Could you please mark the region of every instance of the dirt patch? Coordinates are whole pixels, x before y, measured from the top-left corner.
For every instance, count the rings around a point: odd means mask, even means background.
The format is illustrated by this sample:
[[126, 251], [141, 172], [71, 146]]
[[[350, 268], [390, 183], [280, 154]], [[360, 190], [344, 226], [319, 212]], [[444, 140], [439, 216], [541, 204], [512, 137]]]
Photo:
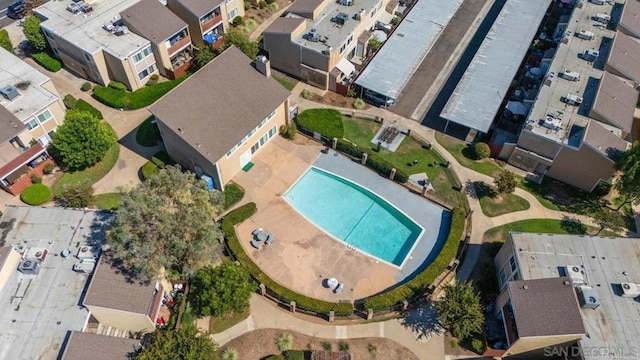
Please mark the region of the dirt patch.
[[[347, 340], [351, 354], [353, 359], [363, 360], [370, 359], [401, 360], [416, 360], [419, 358], [406, 348], [391, 340], [383, 338], [363, 338], [361, 339], [353, 339]], [[284, 331], [275, 329], [265, 329], [252, 331], [233, 340], [220, 349], [220, 354], [226, 347], [232, 347], [238, 351], [239, 359], [258, 360], [278, 352], [275, 343], [276, 338], [280, 336]], [[294, 349], [309, 350], [323, 348], [323, 342], [331, 343], [334, 351], [338, 350], [338, 340], [329, 340], [308, 336], [295, 332], [287, 331], [294, 336]], [[375, 357], [369, 350], [369, 344], [372, 344], [376, 349]]]
[[254, 5], [258, 1], [248, 1], [252, 4], [249, 10], [245, 10], [245, 17], [256, 21], [258, 26], [275, 13], [281, 9], [288, 7], [291, 3], [291, 1], [285, 0], [278, 0], [273, 4], [277, 4], [277, 10], [271, 3], [270, 5], [265, 3], [261, 9], [258, 5]]
[[328, 90], [324, 96], [313, 94], [313, 96], [310, 100], [322, 104], [346, 108], [346, 109], [359, 111], [366, 110], [372, 106], [366, 103], [362, 109], [356, 110], [353, 106], [354, 101], [358, 99], [356, 98], [348, 97], [329, 91]]

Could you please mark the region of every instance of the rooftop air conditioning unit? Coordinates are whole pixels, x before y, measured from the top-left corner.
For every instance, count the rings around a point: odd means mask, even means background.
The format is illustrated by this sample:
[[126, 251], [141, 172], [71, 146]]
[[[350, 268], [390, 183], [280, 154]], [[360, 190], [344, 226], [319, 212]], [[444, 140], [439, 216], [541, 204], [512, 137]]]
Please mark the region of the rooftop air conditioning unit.
[[339, 0], [339, 4], [346, 6], [350, 6], [354, 5], [354, 0]]
[[20, 95], [16, 88], [10, 85], [3, 86], [5, 87], [0, 88], [0, 94], [5, 98], [8, 100], [12, 100], [19, 96]]
[[622, 289], [622, 297], [630, 298], [634, 298], [638, 296], [640, 296], [640, 284], [635, 283], [631, 283], [623, 282], [620, 285]]
[[570, 277], [571, 281], [574, 286], [583, 285], [587, 284], [584, 278], [584, 275], [581, 270], [581, 267], [577, 265], [568, 265], [563, 268], [566, 276]]
[[78, 251], [76, 257], [81, 260], [88, 261], [95, 261], [96, 257], [96, 255], [89, 246], [81, 246]]
[[48, 251], [46, 248], [38, 247], [40, 248], [31, 248], [27, 249], [23, 256], [24, 259], [36, 259], [40, 261], [41, 263], [45, 261], [46, 257], [47, 257]]
[[24, 259], [19, 263], [18, 267], [18, 271], [19, 271], [26, 275], [38, 275], [41, 269], [41, 264], [39, 260], [35, 259]]
[[319, 40], [319, 34], [317, 30], [318, 29], [312, 28], [307, 34], [306, 36], [308, 41], [314, 42], [318, 42]]
[[588, 286], [582, 286], [578, 288], [579, 294], [579, 298], [582, 308], [597, 309], [600, 305], [600, 301], [598, 296], [595, 290]]

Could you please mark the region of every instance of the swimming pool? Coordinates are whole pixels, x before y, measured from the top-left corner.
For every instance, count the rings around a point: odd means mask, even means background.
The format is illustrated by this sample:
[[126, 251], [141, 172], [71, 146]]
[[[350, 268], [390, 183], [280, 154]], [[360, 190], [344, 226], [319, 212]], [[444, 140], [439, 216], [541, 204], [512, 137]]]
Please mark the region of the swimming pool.
[[309, 221], [334, 237], [347, 244], [355, 247], [361, 251], [400, 268], [423, 232], [423, 228], [395, 207], [374, 193], [348, 180], [312, 166], [282, 197]]

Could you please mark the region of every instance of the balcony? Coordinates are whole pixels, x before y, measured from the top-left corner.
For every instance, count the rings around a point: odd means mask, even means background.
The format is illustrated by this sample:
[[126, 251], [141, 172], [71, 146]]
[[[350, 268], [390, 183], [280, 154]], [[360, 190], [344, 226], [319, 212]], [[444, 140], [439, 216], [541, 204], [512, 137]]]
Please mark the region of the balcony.
[[218, 13], [214, 12], [209, 15], [204, 16], [200, 19], [200, 23], [201, 33], [204, 34], [213, 28], [218, 24], [222, 22], [222, 18], [221, 13]]
[[175, 79], [183, 75], [187, 70], [191, 64], [192, 58], [190, 51], [190, 47], [180, 52], [176, 55], [171, 58], [171, 69], [167, 69], [167, 78]]
[[169, 57], [173, 57], [174, 54], [186, 46], [186, 45], [191, 43], [191, 40], [189, 36], [187, 36], [176, 42], [170, 47], [167, 50]]

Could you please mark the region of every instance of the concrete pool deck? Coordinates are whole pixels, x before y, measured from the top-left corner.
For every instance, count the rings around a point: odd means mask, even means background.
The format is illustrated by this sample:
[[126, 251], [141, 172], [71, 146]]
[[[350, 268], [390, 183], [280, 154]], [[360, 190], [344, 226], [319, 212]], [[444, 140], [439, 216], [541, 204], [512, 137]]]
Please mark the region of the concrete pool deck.
[[[321, 154], [323, 147], [315, 145], [305, 145], [284, 140], [278, 137], [253, 158], [254, 167], [247, 172], [240, 172], [233, 180], [246, 190], [245, 199], [257, 203], [258, 212], [245, 222], [237, 226], [238, 237], [247, 254], [274, 280], [294, 290], [309, 296], [330, 301], [347, 300], [352, 301], [383, 291], [410, 276], [424, 264], [427, 257], [433, 258], [432, 249], [439, 235], [446, 237], [449, 213], [426, 199], [411, 193], [405, 188], [379, 176], [372, 171], [341, 156], [334, 156], [333, 150], [328, 154]], [[311, 165], [342, 176], [371, 190], [404, 212], [426, 229], [401, 270], [357, 251], [352, 250], [309, 222], [287, 203], [281, 196]], [[269, 246], [265, 245], [259, 250], [251, 247], [252, 231], [259, 226], [275, 236], [276, 240]], [[334, 277], [344, 284], [344, 292], [335, 295], [330, 289], [323, 287], [323, 279]], [[440, 227], [443, 217], [447, 218], [444, 224], [444, 235], [440, 234]]]

